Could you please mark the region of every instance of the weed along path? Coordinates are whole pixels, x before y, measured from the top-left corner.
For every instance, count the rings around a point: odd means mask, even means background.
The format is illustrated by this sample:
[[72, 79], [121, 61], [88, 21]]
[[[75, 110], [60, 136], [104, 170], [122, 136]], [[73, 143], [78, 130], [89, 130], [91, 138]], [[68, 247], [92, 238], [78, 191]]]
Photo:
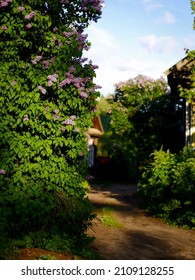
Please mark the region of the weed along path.
[[102, 259], [115, 260], [189, 260], [195, 260], [195, 231], [191, 230], [187, 230], [170, 226], [164, 222], [148, 214], [144, 207], [143, 201], [136, 191], [136, 186], [132, 185], [109, 184], [105, 185], [93, 185], [88, 195], [90, 200], [95, 207], [95, 211], [98, 217], [94, 220], [92, 227], [88, 231], [88, 235], [96, 237], [92, 245], [95, 250], [101, 255]]

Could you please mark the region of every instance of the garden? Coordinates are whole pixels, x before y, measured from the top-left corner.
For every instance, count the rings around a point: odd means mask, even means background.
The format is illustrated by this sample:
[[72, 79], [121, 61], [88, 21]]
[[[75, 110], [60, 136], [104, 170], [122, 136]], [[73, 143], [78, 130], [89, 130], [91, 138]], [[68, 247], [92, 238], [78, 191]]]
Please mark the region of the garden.
[[[97, 216], [87, 194], [91, 186], [87, 179], [88, 173], [87, 156], [88, 158], [87, 132], [97, 114], [101, 116], [105, 131], [105, 135], [99, 141], [97, 157], [109, 157], [105, 170], [97, 170], [96, 180], [105, 180], [125, 182], [134, 182], [138, 187], [138, 194], [147, 201], [147, 211], [173, 225], [193, 230], [195, 226], [195, 163], [194, 150], [190, 147], [182, 148], [180, 124], [182, 109], [170, 93], [167, 82], [162, 78], [156, 80], [140, 75], [115, 85], [115, 93], [100, 97], [99, 86], [94, 83], [96, 65], [88, 59], [83, 57], [83, 53], [89, 49], [91, 45], [84, 32], [91, 22], [96, 22], [102, 15], [102, 0], [35, 0], [0, 0], [0, 108], [0, 254], [0, 259], [17, 259], [22, 250], [32, 248], [40, 250], [39, 259], [52, 259], [48, 252], [57, 252], [68, 255], [70, 259], [97, 259], [101, 257], [90, 247], [94, 238], [86, 233]], [[188, 89], [180, 88], [181, 97], [191, 101], [194, 97], [194, 69], [192, 69], [191, 83]], [[107, 223], [106, 216], [111, 209], [105, 209], [102, 221]], [[189, 59], [195, 59], [195, 52], [186, 52]], [[191, 0], [193, 13], [195, 10], [194, 1]]]

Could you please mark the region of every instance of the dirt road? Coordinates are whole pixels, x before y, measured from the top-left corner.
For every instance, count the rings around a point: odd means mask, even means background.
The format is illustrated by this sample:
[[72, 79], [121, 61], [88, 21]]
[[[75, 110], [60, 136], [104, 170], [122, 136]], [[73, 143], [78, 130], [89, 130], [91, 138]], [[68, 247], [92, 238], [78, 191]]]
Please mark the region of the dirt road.
[[[88, 230], [88, 234], [96, 237], [92, 247], [101, 255], [103, 259], [114, 260], [169, 260], [195, 260], [195, 231], [172, 227], [168, 225], [164, 222], [148, 214], [144, 208], [143, 201], [136, 192], [137, 190], [136, 186], [132, 185], [125, 185], [113, 184], [104, 186], [98, 185], [94, 185], [88, 195], [97, 212], [97, 217], [93, 223], [92, 228]], [[111, 207], [113, 216], [121, 226], [119, 227], [112, 227], [102, 224], [100, 217], [101, 209], [107, 207]]]

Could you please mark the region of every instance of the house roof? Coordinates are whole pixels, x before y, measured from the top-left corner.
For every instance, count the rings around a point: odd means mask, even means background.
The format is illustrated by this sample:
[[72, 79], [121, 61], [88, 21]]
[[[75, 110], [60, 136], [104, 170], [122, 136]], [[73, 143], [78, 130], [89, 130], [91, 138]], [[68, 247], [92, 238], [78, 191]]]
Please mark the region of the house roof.
[[191, 69], [194, 64], [195, 66], [195, 60], [191, 60], [186, 57], [188, 56], [186, 56], [164, 72], [165, 75], [168, 76], [171, 74], [176, 78], [189, 78], [189, 72]]

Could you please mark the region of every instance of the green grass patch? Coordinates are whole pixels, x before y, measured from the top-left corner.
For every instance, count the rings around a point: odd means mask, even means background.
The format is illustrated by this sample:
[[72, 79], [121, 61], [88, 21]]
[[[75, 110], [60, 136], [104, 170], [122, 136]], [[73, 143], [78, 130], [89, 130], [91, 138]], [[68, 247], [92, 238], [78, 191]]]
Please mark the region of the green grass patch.
[[122, 224], [119, 223], [114, 215], [114, 209], [110, 207], [103, 207], [101, 210], [100, 217], [101, 223], [109, 227], [113, 227], [118, 228], [122, 227]]

